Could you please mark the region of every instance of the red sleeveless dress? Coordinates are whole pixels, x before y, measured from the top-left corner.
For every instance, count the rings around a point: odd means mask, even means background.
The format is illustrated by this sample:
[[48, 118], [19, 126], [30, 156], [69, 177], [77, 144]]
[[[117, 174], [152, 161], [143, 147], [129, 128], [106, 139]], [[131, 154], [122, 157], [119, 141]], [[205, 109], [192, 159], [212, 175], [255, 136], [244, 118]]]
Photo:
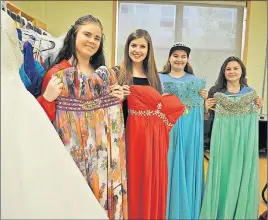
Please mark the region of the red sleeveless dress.
[[166, 95], [162, 96], [159, 92], [152, 87], [148, 86], [142, 86], [132, 85], [130, 88], [130, 94], [128, 97], [128, 115], [126, 131], [126, 141], [128, 188], [128, 203], [129, 211], [128, 215], [129, 219], [166, 219], [166, 213], [167, 184], [168, 178], [168, 165], [167, 158], [169, 142], [169, 132], [177, 120], [184, 113], [184, 106], [180, 100], [175, 96], [171, 95]]

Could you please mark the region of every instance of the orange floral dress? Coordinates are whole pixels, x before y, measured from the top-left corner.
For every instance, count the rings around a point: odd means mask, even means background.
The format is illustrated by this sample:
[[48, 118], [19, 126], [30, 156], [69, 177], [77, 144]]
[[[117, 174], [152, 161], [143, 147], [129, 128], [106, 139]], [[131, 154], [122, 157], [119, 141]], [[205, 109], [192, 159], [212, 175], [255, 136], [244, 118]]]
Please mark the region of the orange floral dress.
[[118, 99], [109, 95], [109, 87], [116, 83], [116, 77], [105, 67], [101, 65], [89, 78], [72, 67], [58, 71], [55, 75], [62, 79], [64, 86], [63, 91], [56, 101], [56, 117], [53, 123], [61, 139], [88, 183], [91, 189], [101, 205], [107, 212], [109, 219], [127, 219], [127, 196], [126, 173], [125, 148], [124, 126], [122, 109]]

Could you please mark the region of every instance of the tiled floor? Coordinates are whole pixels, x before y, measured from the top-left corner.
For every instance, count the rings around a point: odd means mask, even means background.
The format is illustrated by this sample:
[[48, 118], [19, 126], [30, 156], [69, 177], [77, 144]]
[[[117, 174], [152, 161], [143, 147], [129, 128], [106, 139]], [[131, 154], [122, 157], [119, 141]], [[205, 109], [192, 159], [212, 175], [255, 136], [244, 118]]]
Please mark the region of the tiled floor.
[[[267, 211], [267, 207], [262, 198], [262, 191], [267, 181], [267, 158], [260, 158], [259, 161], [260, 179], [260, 199], [259, 214], [262, 214], [266, 209]], [[205, 158], [204, 162], [205, 160], [204, 164], [205, 176], [206, 177], [207, 170], [208, 166], [208, 162]], [[205, 153], [208, 158], [209, 158], [209, 153]], [[266, 199], [267, 197], [267, 193], [268, 189], [266, 192]]]

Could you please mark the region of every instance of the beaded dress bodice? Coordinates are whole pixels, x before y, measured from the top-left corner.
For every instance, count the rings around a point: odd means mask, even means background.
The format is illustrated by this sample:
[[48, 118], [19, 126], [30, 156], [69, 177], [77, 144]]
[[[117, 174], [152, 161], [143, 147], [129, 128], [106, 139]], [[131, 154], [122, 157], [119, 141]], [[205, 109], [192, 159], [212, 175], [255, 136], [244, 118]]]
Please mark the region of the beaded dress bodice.
[[215, 116], [216, 115], [237, 116], [244, 115], [250, 113], [255, 113], [259, 110], [255, 102], [257, 95], [255, 90], [245, 94], [235, 95], [227, 95], [219, 92], [214, 94], [214, 98], [216, 98]]
[[196, 78], [195, 80], [188, 82], [164, 82], [163, 85], [164, 89], [164, 93], [172, 94], [177, 96], [183, 103], [186, 107], [188, 109], [193, 108], [191, 107], [203, 106], [204, 102], [203, 98], [199, 95], [198, 91], [205, 88], [205, 86], [206, 82], [204, 80]]

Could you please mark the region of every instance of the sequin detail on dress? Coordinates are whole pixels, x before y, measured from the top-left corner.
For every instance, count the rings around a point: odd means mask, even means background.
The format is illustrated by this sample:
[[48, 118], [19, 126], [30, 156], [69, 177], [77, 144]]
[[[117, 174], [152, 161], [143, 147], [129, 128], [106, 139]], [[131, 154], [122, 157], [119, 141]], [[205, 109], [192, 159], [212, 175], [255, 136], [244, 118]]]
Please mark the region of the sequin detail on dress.
[[109, 219], [127, 219], [127, 189], [125, 151], [125, 141], [123, 113], [118, 99], [109, 95], [110, 86], [116, 84], [116, 79], [114, 75], [110, 73], [105, 66], [101, 66], [88, 76], [72, 67], [60, 71], [55, 74], [62, 80], [63, 88], [61, 95], [56, 101], [56, 117], [54, 125], [62, 141], [89, 185], [95, 196], [106, 212]]
[[129, 115], [142, 116], [156, 116], [162, 119], [165, 124], [170, 127], [174, 126], [174, 124], [170, 123], [165, 114], [160, 111], [162, 107], [162, 104], [160, 103], [157, 104], [157, 109], [155, 110], [137, 110], [129, 109], [128, 111]]
[[254, 91], [245, 94], [237, 95], [227, 95], [219, 92], [214, 94], [214, 98], [216, 98], [216, 102], [215, 113], [217, 115], [222, 115], [229, 116], [227, 115], [234, 116], [232, 115], [241, 116], [250, 113], [255, 113], [258, 111], [258, 107], [255, 103], [255, 99], [257, 98], [256, 90], [252, 90]]
[[164, 89], [164, 93], [173, 94], [177, 96], [184, 104], [185, 105], [189, 108], [197, 106], [203, 106], [204, 102], [203, 98], [199, 95], [198, 91], [205, 88], [205, 84], [206, 84], [205, 80], [201, 79], [195, 79], [194, 81], [181, 83], [179, 82], [165, 82], [163, 83]]

